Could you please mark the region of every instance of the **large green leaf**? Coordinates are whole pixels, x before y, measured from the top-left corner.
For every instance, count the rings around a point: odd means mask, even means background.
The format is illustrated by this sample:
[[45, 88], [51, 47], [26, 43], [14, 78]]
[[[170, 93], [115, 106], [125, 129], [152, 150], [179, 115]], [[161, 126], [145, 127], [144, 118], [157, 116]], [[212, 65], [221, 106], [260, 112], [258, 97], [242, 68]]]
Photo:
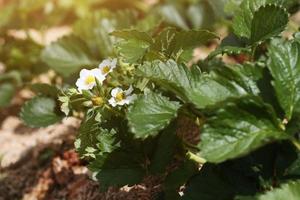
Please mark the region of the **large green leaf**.
[[117, 187], [128, 185], [133, 185], [139, 183], [142, 179], [144, 175], [144, 171], [140, 168], [126, 168], [118, 167], [120, 168], [115, 168], [101, 169], [101, 171], [97, 174], [97, 178], [100, 182], [101, 188], [106, 189], [110, 186], [119, 186]]
[[179, 31], [179, 32], [172, 28], [168, 28], [164, 30], [155, 38], [155, 43], [151, 46], [151, 51], [153, 51], [162, 52], [165, 56], [167, 58], [171, 58], [171, 56], [176, 56], [179, 51], [183, 50], [188, 50], [204, 44], [214, 39], [216, 39], [219, 37], [217, 35], [209, 31], [203, 30], [199, 30]]
[[[286, 5], [286, 1], [282, 0], [244, 0], [240, 6], [240, 8], [237, 13], [234, 19], [233, 24], [233, 28], [236, 35], [250, 39], [250, 37], [252, 42], [256, 42], [259, 40], [264, 39], [268, 36], [274, 36], [279, 32], [283, 30], [284, 22], [287, 23], [287, 12], [278, 5]], [[265, 21], [261, 18], [268, 20], [268, 23], [264, 23]], [[267, 4], [275, 4], [279, 6], [271, 5], [266, 6]], [[260, 11], [259, 9], [263, 6], [265, 6]]]
[[210, 162], [217, 163], [243, 156], [264, 145], [277, 140], [285, 139], [289, 136], [279, 128], [273, 120], [271, 114], [268, 114], [263, 106], [249, 104], [236, 106], [234, 105], [229, 105], [219, 110], [216, 115], [209, 118], [201, 131], [201, 142], [199, 143], [200, 155]]
[[290, 41], [288, 42], [280, 42], [276, 40], [269, 46], [269, 60], [268, 67], [274, 79], [273, 83], [276, 93], [278, 99], [281, 106], [284, 110], [286, 114], [287, 119], [291, 119], [293, 113], [297, 108], [300, 104], [300, 43]]
[[182, 200], [199, 200], [197, 199], [206, 200], [225, 200], [232, 199], [232, 198], [234, 194], [232, 185], [228, 183], [228, 181], [223, 178], [221, 173], [212, 166], [206, 165], [204, 165], [199, 174], [191, 178], [184, 192], [184, 196], [183, 196]]
[[127, 117], [129, 122], [130, 129], [134, 134], [136, 138], [145, 138], [151, 136], [157, 135], [159, 131], [168, 125], [172, 119], [176, 117], [178, 108], [179, 110], [180, 104], [177, 102], [171, 101], [167, 98], [155, 93], [151, 92], [146, 94], [135, 101], [133, 105], [129, 109]]
[[151, 163], [149, 168], [152, 173], [164, 173], [167, 166], [173, 158], [173, 155], [176, 145], [179, 141], [176, 134], [176, 128], [177, 128], [175, 123], [171, 123], [168, 128], [162, 131], [161, 135], [159, 136], [154, 154], [151, 160]]
[[159, 61], [149, 62], [139, 67], [139, 71], [141, 72], [141, 75], [154, 81], [158, 84], [171, 91], [175, 93], [180, 98], [184, 101], [191, 102], [199, 108], [204, 108], [208, 106], [212, 106], [216, 104], [231, 98], [240, 97], [247, 95], [247, 91], [243, 87], [236, 83], [225, 79], [221, 77], [217, 76], [217, 77], [210, 74], [201, 73], [197, 68], [193, 68], [190, 71], [184, 64], [178, 64], [172, 60], [168, 60], [167, 62], [163, 62]]
[[260, 91], [258, 87], [257, 83], [262, 77], [263, 69], [261, 66], [250, 63], [245, 63], [242, 65], [238, 64], [225, 66], [223, 67], [217, 67], [213, 69], [213, 73], [215, 73], [220, 77], [225, 78], [225, 81], [229, 81], [233, 82], [238, 85], [246, 91], [247, 93], [255, 95], [259, 95]]
[[141, 40], [133, 39], [129, 39], [131, 40], [124, 40], [118, 43], [117, 48], [120, 54], [124, 59], [126, 62], [130, 63], [134, 63], [142, 61], [143, 57], [144, 57], [150, 45], [149, 43]]
[[151, 44], [152, 43], [152, 39], [150, 35], [148, 33], [139, 31], [134, 29], [132, 30], [128, 29], [126, 30], [120, 30], [112, 32], [111, 35], [127, 40], [132, 39], [144, 41]]
[[127, 185], [131, 186], [131, 185], [139, 183], [142, 179], [145, 174], [145, 170], [141, 166], [140, 162], [137, 162], [138, 156], [136, 153], [131, 152], [127, 152], [127, 149], [122, 151], [115, 151], [111, 153], [101, 157], [97, 157], [94, 162], [93, 166], [97, 173], [96, 177], [100, 183], [100, 188], [105, 190], [112, 186], [119, 187]]
[[180, 198], [178, 191], [180, 187], [185, 185], [191, 177], [197, 173], [198, 169], [198, 165], [193, 161], [186, 158], [185, 159], [178, 167], [178, 168], [167, 175], [164, 184], [163, 183], [165, 194], [165, 199], [179, 200]]
[[51, 44], [45, 48], [42, 52], [41, 58], [48, 66], [64, 76], [67, 77], [76, 72], [82, 67], [91, 67], [94, 63], [92, 57], [91, 59], [91, 54], [87, 46], [84, 41], [77, 37], [70, 35], [72, 36], [66, 36]]
[[31, 127], [44, 127], [59, 122], [62, 118], [61, 116], [56, 113], [56, 103], [53, 99], [45, 97], [35, 97], [24, 104], [21, 110], [20, 117], [26, 125], [30, 126]]
[[282, 185], [281, 188], [275, 189], [266, 193], [267, 194], [262, 195], [257, 198], [257, 200], [299, 200], [300, 196], [300, 189], [299, 191], [300, 185], [300, 181], [290, 181], [287, 183]]
[[12, 84], [8, 83], [5, 83], [0, 85], [0, 108], [3, 107], [5, 107], [9, 105], [10, 104], [15, 92], [15, 88]]
[[148, 60], [153, 60], [157, 59], [166, 60], [169, 58], [176, 58], [176, 59], [186, 51], [188, 51], [213, 39], [218, 38], [214, 33], [204, 30], [200, 30], [178, 31], [172, 28], [164, 29], [153, 41], [147, 33], [134, 30], [126, 30], [113, 32], [112, 35], [119, 37], [124, 39], [117, 45], [118, 50], [121, 55], [127, 62], [132, 63], [139, 61]]

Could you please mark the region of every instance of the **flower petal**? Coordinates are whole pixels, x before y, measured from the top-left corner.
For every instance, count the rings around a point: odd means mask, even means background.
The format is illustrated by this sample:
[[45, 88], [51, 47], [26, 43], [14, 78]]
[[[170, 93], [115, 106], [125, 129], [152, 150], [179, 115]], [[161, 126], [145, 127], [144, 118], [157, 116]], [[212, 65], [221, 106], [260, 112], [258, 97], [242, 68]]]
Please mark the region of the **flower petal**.
[[81, 76], [79, 77], [84, 77], [90, 74], [90, 70], [84, 69], [81, 70], [79, 75]]
[[116, 101], [114, 97], [113, 97], [108, 100], [108, 101], [111, 106], [114, 107], [117, 105]]
[[123, 92], [123, 90], [121, 88], [117, 87], [118, 88], [114, 88], [111, 92], [111, 96], [116, 97], [116, 96], [119, 92]]
[[126, 96], [130, 95], [133, 91], [133, 88], [131, 84], [129, 87], [125, 92]]

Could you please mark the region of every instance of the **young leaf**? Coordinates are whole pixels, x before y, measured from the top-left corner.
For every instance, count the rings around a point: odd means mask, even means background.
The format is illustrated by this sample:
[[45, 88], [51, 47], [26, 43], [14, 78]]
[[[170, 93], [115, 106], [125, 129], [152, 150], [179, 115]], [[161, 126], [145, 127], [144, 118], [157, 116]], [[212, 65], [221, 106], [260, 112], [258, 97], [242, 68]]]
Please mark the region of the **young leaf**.
[[[287, 13], [284, 9], [280, 7], [281, 5], [285, 6], [286, 4], [284, 0], [244, 0], [240, 6], [240, 9], [234, 19], [233, 24], [233, 28], [236, 35], [246, 38], [251, 39], [251, 42], [256, 42], [267, 37], [273, 36], [277, 34], [284, 29], [281, 28], [285, 25], [284, 22], [288, 23], [287, 22]], [[258, 17], [262, 17], [268, 21], [268, 23], [263, 23], [265, 21]], [[267, 5], [268, 4], [275, 4], [273, 5]], [[267, 24], [269, 26], [263, 26]], [[273, 6], [274, 10], [271, 9]], [[262, 7], [263, 8], [259, 11], [259, 10]], [[267, 6], [263, 7], [261, 6]]]
[[151, 93], [146, 94], [135, 101], [133, 105], [129, 109], [127, 116], [130, 128], [132, 132], [136, 138], [146, 138], [150, 136], [154, 136], [158, 134], [159, 131], [167, 126], [173, 118], [175, 118], [177, 114], [177, 110], [180, 108], [180, 104], [177, 102], [171, 101], [167, 98], [155, 93], [151, 92]]
[[264, 145], [276, 140], [287, 139], [288, 135], [276, 126], [269, 115], [270, 114], [265, 113], [263, 106], [238, 107], [230, 105], [218, 111], [216, 115], [208, 119], [201, 132], [201, 141], [198, 146], [201, 150], [200, 154], [208, 161], [214, 163], [220, 163], [227, 160], [243, 156]]
[[56, 104], [56, 103], [53, 99], [45, 97], [35, 97], [24, 104], [21, 110], [20, 117], [26, 125], [30, 126], [31, 127], [45, 127], [58, 122], [63, 118], [55, 112]]
[[15, 92], [15, 88], [12, 84], [8, 83], [5, 83], [0, 85], [0, 108], [5, 107], [9, 105], [13, 97]]
[[[110, 153], [112, 152], [119, 147], [119, 142], [117, 138], [117, 132], [113, 129], [109, 130], [101, 127], [100, 124], [99, 120], [97, 118], [100, 114], [100, 110], [94, 109], [92, 109], [87, 112], [83, 121], [80, 127], [75, 144], [76, 149], [78, 153], [82, 156], [87, 155], [94, 157], [96, 157], [96, 155], [99, 151], [101, 154], [106, 153]], [[90, 154], [88, 154], [88, 149], [92, 147], [95, 151], [94, 155]]]
[[300, 196], [300, 189], [299, 191], [300, 185], [300, 181], [290, 181], [287, 183], [282, 185], [281, 188], [275, 189], [266, 193], [267, 194], [262, 195], [257, 198], [257, 200], [281, 200], [285, 199], [292, 200], [298, 200]]
[[[284, 30], [286, 25], [287, 25], [289, 18], [287, 11], [283, 8], [278, 6], [272, 5], [265, 5], [267, 6], [262, 6], [259, 10], [255, 12], [251, 26], [251, 35], [250, 40], [252, 44], [261, 41], [265, 40], [273, 36], [275, 36], [279, 34]], [[265, 20], [262, 19], [267, 19], [267, 23]]]
[[291, 119], [292, 115], [295, 110], [300, 104], [300, 43], [290, 41], [288, 42], [279, 42], [273, 41], [269, 48], [269, 61], [268, 67], [274, 79], [273, 83], [276, 93], [278, 99], [281, 106], [284, 110], [286, 114], [287, 120]]
[[46, 63], [48, 66], [64, 76], [67, 77], [76, 72], [82, 67], [87, 67], [93, 65], [93, 61], [91, 57], [91, 54], [85, 42], [79, 38], [75, 36], [71, 35], [72, 36], [66, 36], [51, 44], [45, 48], [42, 52], [41, 57], [42, 61]]

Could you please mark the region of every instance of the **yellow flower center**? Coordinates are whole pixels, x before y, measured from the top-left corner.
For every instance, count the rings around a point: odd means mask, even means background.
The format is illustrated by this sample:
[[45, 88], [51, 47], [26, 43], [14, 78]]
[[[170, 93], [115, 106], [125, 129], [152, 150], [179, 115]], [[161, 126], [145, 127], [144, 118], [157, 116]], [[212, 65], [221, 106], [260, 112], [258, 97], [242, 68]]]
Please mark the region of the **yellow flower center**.
[[94, 83], [95, 83], [95, 77], [92, 75], [90, 75], [86, 77], [85, 82], [87, 85]]
[[103, 98], [99, 97], [93, 97], [92, 100], [93, 104], [99, 106], [103, 105], [104, 101]]
[[104, 66], [102, 69], [102, 74], [107, 74], [110, 70], [111, 69], [110, 66]]
[[119, 102], [125, 99], [125, 95], [124, 92], [121, 92], [117, 93], [115, 98], [117, 102]]

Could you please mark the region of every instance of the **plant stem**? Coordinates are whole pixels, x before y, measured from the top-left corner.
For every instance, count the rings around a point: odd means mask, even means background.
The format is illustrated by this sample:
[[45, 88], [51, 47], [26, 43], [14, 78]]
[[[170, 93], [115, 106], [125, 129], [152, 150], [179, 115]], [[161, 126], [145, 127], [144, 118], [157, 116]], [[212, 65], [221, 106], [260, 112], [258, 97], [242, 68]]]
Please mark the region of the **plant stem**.
[[207, 162], [205, 159], [199, 156], [198, 156], [195, 154], [189, 151], [188, 151], [186, 155], [187, 155], [188, 158], [198, 163], [203, 165], [204, 164]]
[[294, 138], [289, 139], [291, 140], [291, 141], [298, 150], [300, 151], [300, 142]]
[[254, 45], [251, 52], [251, 61], [254, 61], [255, 60], [255, 56], [256, 50], [258, 45], [256, 44], [254, 44]]

